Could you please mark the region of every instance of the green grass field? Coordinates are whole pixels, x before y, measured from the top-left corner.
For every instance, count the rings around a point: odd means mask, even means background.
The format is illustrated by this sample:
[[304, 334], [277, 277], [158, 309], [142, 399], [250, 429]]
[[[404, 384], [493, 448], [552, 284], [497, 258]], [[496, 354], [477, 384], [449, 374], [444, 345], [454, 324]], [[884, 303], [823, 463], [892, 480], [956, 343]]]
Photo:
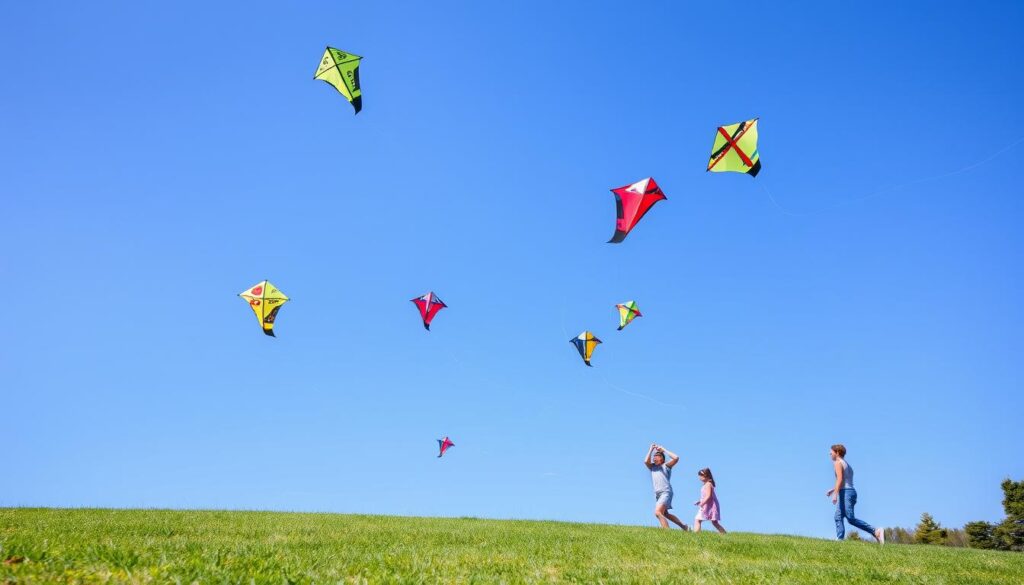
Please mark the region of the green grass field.
[[997, 583], [1024, 584], [1024, 555], [938, 547], [887, 545], [750, 534], [684, 533], [653, 528], [547, 522], [250, 512], [118, 510], [0, 509], [0, 583], [467, 583], [603, 582], [608, 583]]

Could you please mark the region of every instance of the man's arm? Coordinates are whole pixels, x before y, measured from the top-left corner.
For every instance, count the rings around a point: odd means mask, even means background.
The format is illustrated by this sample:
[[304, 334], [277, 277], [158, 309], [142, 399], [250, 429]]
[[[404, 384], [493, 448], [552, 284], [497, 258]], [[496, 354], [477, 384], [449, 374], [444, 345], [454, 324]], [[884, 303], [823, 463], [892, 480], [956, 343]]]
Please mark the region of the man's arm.
[[827, 495], [831, 496], [834, 503], [837, 501], [839, 492], [843, 484], [844, 471], [840, 461], [834, 461], [834, 468], [836, 480], [833, 488], [827, 492]]
[[662, 449], [669, 458], [668, 462], [666, 464], [667, 467], [670, 468], [674, 467], [679, 461], [679, 456], [676, 454], [662, 447]]

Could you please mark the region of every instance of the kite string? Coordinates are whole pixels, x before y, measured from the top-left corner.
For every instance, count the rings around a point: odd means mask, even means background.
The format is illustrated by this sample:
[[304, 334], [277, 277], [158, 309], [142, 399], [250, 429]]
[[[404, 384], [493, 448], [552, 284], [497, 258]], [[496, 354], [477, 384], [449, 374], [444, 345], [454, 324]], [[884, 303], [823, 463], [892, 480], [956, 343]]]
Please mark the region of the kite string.
[[611, 388], [621, 393], [628, 395], [642, 398], [662, 406], [676, 408], [682, 408], [686, 406], [684, 405], [664, 402], [658, 399], [648, 395], [632, 391], [622, 388], [611, 382], [605, 377], [604, 373], [599, 371], [598, 373], [602, 380]]
[[899, 189], [918, 184], [948, 178], [969, 172], [994, 160], [1024, 142], [1024, 135], [1016, 140], [983, 159], [956, 170], [932, 176], [920, 178], [905, 182], [881, 188], [864, 196], [840, 201], [821, 209], [805, 212], [794, 212], [787, 209], [780, 204], [764, 182], [759, 183], [767, 194], [770, 200], [777, 209], [786, 215], [797, 217], [816, 215], [843, 206], [868, 200]]
[[[608, 380], [602, 371], [597, 371], [598, 375], [604, 382], [610, 388], [626, 395], [642, 398], [662, 406], [680, 408], [685, 407], [683, 405], [667, 403], [648, 395], [632, 391], [622, 388]], [[565, 300], [563, 296], [561, 307], [560, 324], [565, 339], [573, 339], [569, 335], [565, 327]]]
[[[812, 213], [808, 213], [800, 214], [791, 212], [780, 205], [773, 195], [764, 182], [760, 182], [759, 184], [767, 194], [769, 199], [778, 210], [785, 215], [796, 217], [800, 217], [802, 216], [809, 215]], [[819, 210], [820, 212], [825, 210]]]

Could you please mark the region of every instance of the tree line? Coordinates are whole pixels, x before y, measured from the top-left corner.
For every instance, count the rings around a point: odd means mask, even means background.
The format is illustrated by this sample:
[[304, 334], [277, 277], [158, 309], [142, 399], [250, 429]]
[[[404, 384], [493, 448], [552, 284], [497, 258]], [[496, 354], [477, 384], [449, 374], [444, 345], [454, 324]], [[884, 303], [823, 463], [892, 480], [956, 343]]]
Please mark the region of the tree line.
[[[962, 529], [942, 527], [929, 513], [923, 513], [919, 522], [913, 529], [897, 528], [885, 528], [886, 542], [905, 544], [924, 544], [974, 548], [987, 550], [1024, 551], [1024, 481], [1014, 481], [1007, 479], [1000, 483], [1004, 494], [1002, 503], [1006, 517], [1000, 522], [975, 521], [967, 523]], [[851, 534], [851, 539], [860, 540], [859, 534]]]

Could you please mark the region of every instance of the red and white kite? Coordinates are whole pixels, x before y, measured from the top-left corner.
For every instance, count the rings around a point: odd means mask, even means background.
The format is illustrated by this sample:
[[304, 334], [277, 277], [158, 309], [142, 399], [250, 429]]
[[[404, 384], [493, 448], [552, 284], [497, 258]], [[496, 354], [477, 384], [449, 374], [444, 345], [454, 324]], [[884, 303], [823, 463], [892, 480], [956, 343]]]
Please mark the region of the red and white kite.
[[424, 295], [411, 300], [417, 307], [422, 317], [424, 327], [429, 331], [431, 322], [435, 315], [442, 309], [447, 307], [432, 291]]
[[653, 178], [646, 178], [632, 184], [612, 190], [616, 200], [616, 208], [617, 216], [615, 233], [609, 243], [620, 243], [651, 208], [656, 203], [667, 198]]

